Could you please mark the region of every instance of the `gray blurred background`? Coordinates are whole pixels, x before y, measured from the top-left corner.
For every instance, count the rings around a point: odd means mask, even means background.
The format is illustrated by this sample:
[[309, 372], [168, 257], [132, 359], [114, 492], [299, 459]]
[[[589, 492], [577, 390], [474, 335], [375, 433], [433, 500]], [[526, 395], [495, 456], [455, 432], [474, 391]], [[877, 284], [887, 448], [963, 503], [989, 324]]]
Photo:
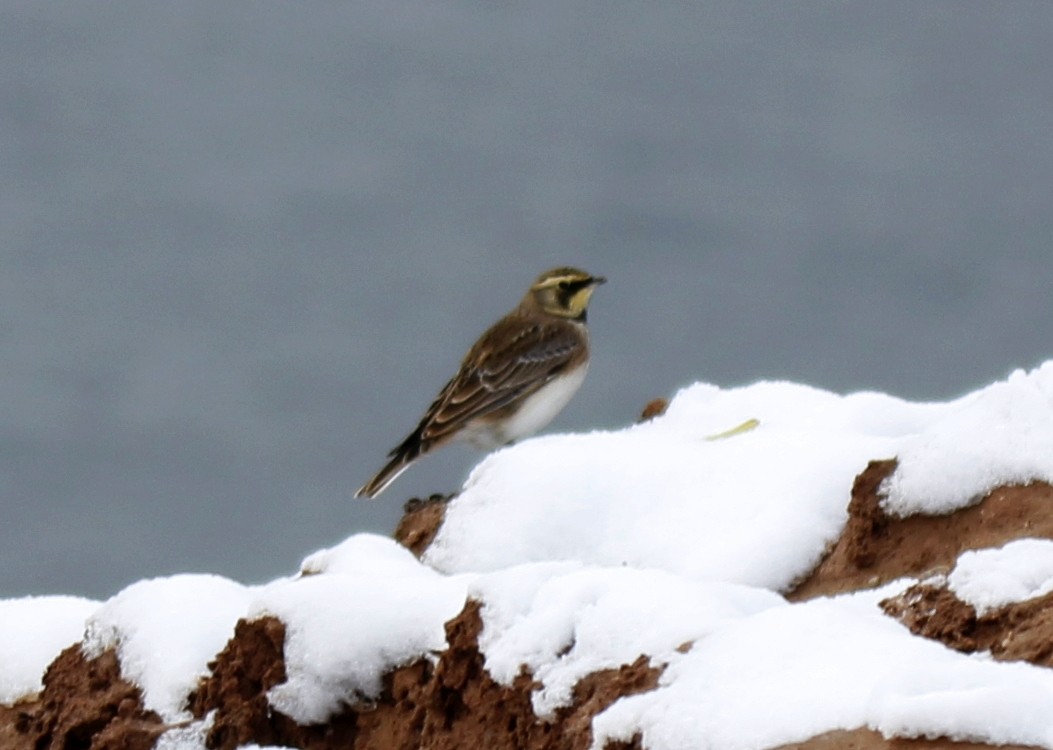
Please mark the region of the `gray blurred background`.
[[479, 332], [518, 301], [532, 277], [551, 265], [574, 264], [610, 277], [592, 305], [593, 366], [584, 388], [551, 429], [584, 430], [630, 424], [646, 401], [698, 379], [730, 386], [765, 378], [791, 379], [839, 391], [877, 389], [914, 399], [950, 398], [1050, 356], [1050, 281], [1053, 274], [1053, 6], [1047, 3], [901, 2], [623, 2], [576, 0], [506, 3], [369, 0], [362, 2], [4, 2], [0, 6], [0, 503], [0, 596], [62, 592], [104, 597], [140, 578], [185, 571], [213, 572], [254, 583], [294, 571], [303, 555], [361, 529], [389, 532], [408, 496], [456, 489], [480, 455], [459, 446], [425, 459], [372, 504], [350, 497], [414, 423]]

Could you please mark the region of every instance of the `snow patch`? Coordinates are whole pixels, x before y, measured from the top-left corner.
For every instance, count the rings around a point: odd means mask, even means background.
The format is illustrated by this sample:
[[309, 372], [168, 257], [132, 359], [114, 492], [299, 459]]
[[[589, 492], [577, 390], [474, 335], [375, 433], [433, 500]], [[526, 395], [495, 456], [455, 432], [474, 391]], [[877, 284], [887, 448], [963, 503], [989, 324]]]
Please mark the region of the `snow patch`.
[[250, 618], [273, 614], [286, 624], [285, 656], [288, 681], [272, 688], [268, 696], [272, 705], [301, 724], [321, 723], [346, 706], [370, 701], [379, 695], [383, 675], [394, 668], [446, 647], [444, 624], [460, 612], [465, 602], [466, 580], [456, 577], [446, 577], [423, 565], [393, 540], [366, 533], [352, 537], [337, 547], [309, 556], [301, 568], [317, 572], [294, 579], [277, 581], [261, 589], [250, 610]]
[[1017, 370], [1007, 378], [945, 405], [940, 418], [913, 434], [904, 435], [897, 450], [898, 467], [882, 486], [886, 509], [895, 516], [946, 514], [975, 502], [997, 487], [1010, 484], [1025, 484], [1035, 481], [1053, 482], [1053, 360], [1030, 372]]
[[1013, 603], [1040, 597], [1053, 590], [1053, 541], [1044, 539], [1021, 539], [1008, 543], [1000, 548], [964, 552], [959, 558], [954, 569], [947, 578], [949, 587], [959, 599], [973, 606], [979, 614]]
[[659, 750], [717, 747], [729, 750], [759, 750], [804, 740], [835, 729], [873, 728], [889, 736], [947, 736], [1001, 744], [1008, 742], [1053, 747], [1053, 672], [1027, 665], [1001, 663], [964, 656], [937, 643], [916, 636], [880, 612], [867, 597], [843, 596], [765, 610], [699, 640], [688, 654], [674, 656], [655, 691], [623, 698], [593, 719], [594, 749], [613, 739], [627, 741], [639, 731], [647, 748]]
[[[903, 401], [871, 393], [844, 396], [788, 383], [760, 383], [751, 387], [724, 391], [705, 384], [681, 390], [663, 417], [616, 432], [550, 436], [529, 440], [491, 455], [473, 471], [461, 495], [449, 504], [443, 525], [424, 559], [442, 571], [491, 571], [528, 562], [575, 560], [594, 565], [660, 568], [695, 580], [731, 582], [778, 590], [786, 588], [814, 566], [844, 525], [852, 480], [870, 458], [895, 455], [894, 430], [915, 427], [920, 417]], [[720, 440], [706, 439], [753, 418], [760, 421], [755, 429]]]
[[588, 674], [634, 662], [639, 655], [648, 655], [653, 665], [664, 664], [674, 658], [676, 650], [745, 615], [787, 603], [772, 592], [728, 584], [699, 584], [662, 571], [625, 568], [602, 568], [542, 563], [519, 567], [482, 577], [470, 587], [471, 596], [485, 602], [480, 647], [486, 657], [486, 669], [497, 682], [510, 685], [524, 664], [543, 686], [533, 694], [534, 713], [544, 718], [571, 702], [573, 687]]
[[20, 698], [34, 694], [43, 689], [42, 678], [47, 666], [64, 649], [79, 642], [84, 634], [85, 622], [99, 606], [99, 602], [76, 597], [62, 596], [39, 596], [0, 601], [0, 704], [10, 705]]
[[221, 650], [232, 635], [237, 620], [244, 615], [251, 598], [251, 589], [221, 576], [186, 574], [141, 581], [131, 585], [103, 604], [88, 621], [84, 650], [91, 657], [115, 647], [120, 660], [122, 676], [142, 688], [145, 709], [158, 712], [166, 722], [171, 723], [191, 718], [185, 708], [187, 697], [200, 678], [208, 674], [207, 663]]

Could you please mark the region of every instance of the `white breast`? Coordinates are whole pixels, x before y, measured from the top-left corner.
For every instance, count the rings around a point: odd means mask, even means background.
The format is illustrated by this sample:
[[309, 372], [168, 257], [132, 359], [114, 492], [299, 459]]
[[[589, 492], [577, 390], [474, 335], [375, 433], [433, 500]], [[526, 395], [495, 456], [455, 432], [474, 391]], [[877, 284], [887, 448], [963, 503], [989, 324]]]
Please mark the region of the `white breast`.
[[465, 438], [482, 449], [492, 449], [533, 434], [548, 424], [566, 405], [580, 387], [586, 375], [587, 363], [566, 374], [551, 381], [538, 391], [527, 398], [513, 416], [500, 425], [489, 425], [484, 429], [475, 428], [466, 430]]

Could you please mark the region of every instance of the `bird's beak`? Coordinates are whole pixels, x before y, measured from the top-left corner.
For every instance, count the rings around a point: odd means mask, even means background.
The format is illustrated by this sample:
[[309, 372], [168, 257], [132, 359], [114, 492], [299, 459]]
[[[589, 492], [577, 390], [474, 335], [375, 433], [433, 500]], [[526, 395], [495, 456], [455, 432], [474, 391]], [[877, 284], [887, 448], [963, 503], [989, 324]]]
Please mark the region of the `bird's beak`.
[[607, 279], [604, 277], [595, 276], [591, 278], [590, 284], [595, 285], [600, 285], [606, 283]]

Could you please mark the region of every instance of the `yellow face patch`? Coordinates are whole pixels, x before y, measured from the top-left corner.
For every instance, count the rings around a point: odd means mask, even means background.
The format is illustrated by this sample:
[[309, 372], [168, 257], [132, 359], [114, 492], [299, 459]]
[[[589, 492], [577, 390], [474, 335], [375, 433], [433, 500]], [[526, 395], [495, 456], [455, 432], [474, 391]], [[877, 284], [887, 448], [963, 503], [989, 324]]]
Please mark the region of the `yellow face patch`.
[[589, 284], [588, 286], [582, 287], [571, 293], [567, 299], [565, 305], [570, 317], [579, 317], [585, 310], [595, 289], [593, 285]]
[[549, 314], [570, 318], [578, 318], [583, 316], [597, 283], [602, 283], [602, 279], [597, 279], [586, 273], [574, 270], [562, 270], [544, 275], [533, 285], [532, 291], [539, 306]]

